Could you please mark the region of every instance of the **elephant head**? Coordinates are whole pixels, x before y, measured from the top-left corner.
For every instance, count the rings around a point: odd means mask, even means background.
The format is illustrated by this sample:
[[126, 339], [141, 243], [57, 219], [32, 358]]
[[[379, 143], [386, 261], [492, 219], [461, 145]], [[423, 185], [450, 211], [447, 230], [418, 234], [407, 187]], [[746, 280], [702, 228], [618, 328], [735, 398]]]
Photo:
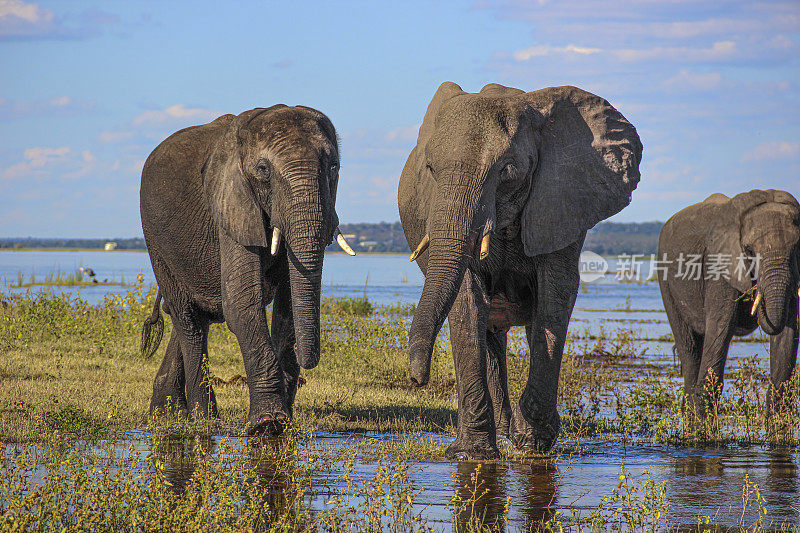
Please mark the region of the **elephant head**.
[[284, 235], [289, 272], [298, 362], [303, 368], [314, 368], [320, 357], [319, 319], [321, 278], [324, 250], [336, 234], [340, 243], [344, 242], [338, 231], [338, 219], [335, 209], [339, 164], [339, 150], [335, 130], [330, 120], [321, 112], [303, 106], [291, 107], [278, 105], [266, 109], [260, 108], [243, 113], [231, 121], [227, 130], [209, 155], [203, 170], [203, 184], [206, 203], [218, 226], [241, 246], [269, 248], [272, 257], [280, 253], [281, 241]]
[[441, 85], [429, 106], [420, 129], [418, 142], [404, 168], [399, 193], [400, 213], [407, 236], [420, 244], [411, 259], [418, 259], [427, 279], [410, 331], [411, 377], [418, 386], [428, 381], [433, 343], [456, 296], [469, 261], [482, 261], [490, 252], [491, 234], [502, 231], [505, 237], [518, 238], [525, 253], [530, 257], [562, 249], [581, 238], [586, 230], [627, 206], [640, 177], [638, 168], [643, 148], [634, 127], [604, 99], [574, 87], [552, 87], [528, 93], [496, 84], [487, 85], [477, 94], [464, 93], [458, 85], [448, 82]]
[[800, 206], [795, 198], [787, 192], [776, 190], [755, 190], [739, 194], [730, 199], [717, 193], [705, 201], [722, 204], [723, 208], [711, 235], [709, 248], [723, 257], [731, 258], [726, 275], [731, 285], [742, 293], [751, 291], [755, 282], [757, 289], [751, 312], [758, 315], [758, 322], [766, 334], [774, 335], [780, 332], [786, 324], [788, 306], [798, 283], [798, 244], [800, 240]]

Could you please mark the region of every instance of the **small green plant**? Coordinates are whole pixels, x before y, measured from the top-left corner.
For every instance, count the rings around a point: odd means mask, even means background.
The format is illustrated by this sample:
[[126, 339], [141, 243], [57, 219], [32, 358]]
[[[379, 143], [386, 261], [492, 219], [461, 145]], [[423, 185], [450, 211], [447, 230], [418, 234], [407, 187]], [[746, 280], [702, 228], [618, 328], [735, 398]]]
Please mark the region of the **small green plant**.
[[368, 299], [361, 297], [350, 298], [346, 297], [338, 297], [334, 298], [322, 298], [321, 303], [321, 312], [325, 314], [336, 315], [368, 316], [372, 314], [374, 309], [371, 302]]

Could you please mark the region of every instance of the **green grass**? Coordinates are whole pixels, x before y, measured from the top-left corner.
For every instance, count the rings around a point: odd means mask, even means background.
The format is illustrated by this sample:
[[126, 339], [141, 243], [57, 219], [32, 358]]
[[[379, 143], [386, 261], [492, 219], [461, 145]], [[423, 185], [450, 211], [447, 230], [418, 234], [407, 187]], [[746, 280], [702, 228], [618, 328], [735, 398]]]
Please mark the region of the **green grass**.
[[[138, 348], [142, 322], [151, 312], [156, 288], [146, 290], [139, 282], [123, 296], [117, 295], [93, 306], [79, 298], [46, 291], [0, 296], [0, 440], [33, 442], [52, 430], [87, 436], [113, 434], [145, 426], [152, 382], [170, 334], [169, 319], [160, 349], [153, 359], [141, 359]], [[411, 306], [375, 306], [364, 298], [326, 299], [321, 320], [322, 360], [317, 368], [302, 373], [305, 384], [297, 393], [295, 420], [300, 427], [334, 431], [429, 431], [453, 435], [456, 416], [455, 376], [448, 338], [441, 335], [435, 349], [429, 386], [414, 389], [408, 381], [407, 336]], [[769, 380], [754, 359], [732, 370], [710, 427], [698, 433], [692, 421], [683, 417], [680, 381], [639, 368], [632, 374], [624, 361], [642, 356], [645, 342], [637, 328], [622, 327], [570, 333], [565, 348], [559, 388], [559, 403], [567, 436], [603, 435], [617, 439], [648, 439], [658, 442], [732, 442], [765, 443], [770, 440], [764, 429], [764, 408]], [[237, 341], [224, 324], [212, 325], [209, 343], [210, 370], [220, 408], [221, 422], [207, 425], [208, 431], [237, 432], [247, 413], [247, 388], [240, 378], [243, 368]], [[520, 397], [528, 372], [528, 348], [522, 340], [510, 336], [508, 364], [509, 388], [512, 398]], [[792, 411], [783, 414], [783, 427], [792, 428], [783, 440], [795, 441], [800, 420], [797, 411], [797, 380], [790, 387]], [[655, 403], [647, 403], [653, 395], [663, 399]]]
[[[397, 530], [425, 529], [425, 523], [412, 507], [420, 493], [408, 476], [420, 461], [442, 461], [444, 444], [421, 436], [425, 431], [453, 436], [456, 417], [455, 377], [448, 339], [441, 337], [434, 352], [430, 385], [419, 390], [409, 387], [407, 345], [409, 306], [365, 306], [360, 298], [331, 300], [323, 309], [320, 366], [303, 374], [305, 383], [298, 392], [294, 427], [277, 443], [265, 443], [266, 454], [233, 438], [212, 449], [206, 434], [238, 433], [247, 412], [247, 387], [237, 378], [244, 371], [236, 340], [224, 325], [213, 325], [209, 345], [210, 365], [222, 421], [190, 423], [148, 418], [147, 409], [154, 376], [167, 343], [170, 325], [154, 359], [141, 359], [138, 348], [142, 322], [151, 311], [156, 291], [138, 283], [124, 296], [109, 297], [95, 306], [73, 296], [44, 291], [0, 297], [0, 441], [20, 444], [6, 447], [0, 466], [0, 530], [191, 530], [200, 526], [222, 531], [289, 530], [376, 531], [398, 523]], [[660, 374], [627, 371], [619, 364], [642, 353], [642, 341], [637, 329], [621, 328], [571, 334], [566, 345], [559, 388], [559, 407], [563, 423], [561, 443], [549, 458], [522, 457], [507, 445], [501, 446], [505, 460], [569, 462], [563, 454], [583, 453], [585, 438], [691, 445], [770, 442], [764, 429], [764, 407], [768, 378], [752, 358], [732, 370], [711, 420], [700, 424], [684, 415], [680, 385]], [[644, 475], [633, 478], [622, 470], [620, 483], [595, 510], [581, 512], [559, 508], [536, 527], [546, 530], [665, 528], [667, 501], [662, 487]], [[458, 531], [484, 531], [488, 527], [475, 512], [475, 500], [481, 497], [481, 476], [477, 474], [469, 490], [459, 492], [450, 505]], [[311, 431], [408, 432], [405, 438], [394, 441], [360, 438], [345, 447], [308, 446]], [[527, 347], [519, 338], [509, 337], [509, 386], [512, 397], [520, 396], [528, 372]], [[147, 427], [154, 433], [151, 454], [114, 448], [114, 440], [126, 431]], [[797, 376], [791, 385], [793, 410], [782, 415], [783, 441], [796, 444], [798, 421]], [[313, 481], [320, 472], [330, 472], [325, 509], [312, 511], [307, 503]], [[763, 505], [752, 485], [743, 487], [750, 516]], [[191, 466], [189, 478], [181, 482], [171, 477], [176, 464]], [[377, 465], [369, 476], [355, 475], [356, 460]], [[49, 473], [42, 480], [30, 474], [42, 467]], [[745, 525], [755, 531], [769, 522]]]

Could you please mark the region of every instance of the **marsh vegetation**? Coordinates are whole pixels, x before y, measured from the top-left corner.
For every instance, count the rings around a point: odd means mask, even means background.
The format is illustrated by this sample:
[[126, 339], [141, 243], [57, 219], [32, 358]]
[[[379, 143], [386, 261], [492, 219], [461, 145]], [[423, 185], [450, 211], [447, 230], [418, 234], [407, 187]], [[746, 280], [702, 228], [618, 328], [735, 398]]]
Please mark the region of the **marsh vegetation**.
[[[506, 442], [501, 462], [482, 465], [445, 463], [442, 457], [456, 420], [455, 378], [447, 333], [437, 341], [429, 386], [414, 390], [408, 383], [407, 334], [412, 305], [376, 305], [366, 298], [327, 298], [323, 304], [321, 364], [314, 370], [304, 371], [291, 432], [278, 440], [257, 442], [240, 437], [247, 414], [247, 394], [238, 344], [225, 325], [213, 325], [209, 347], [211, 375], [220, 407], [220, 421], [149, 419], [146, 411], [153, 381], [164, 347], [150, 360], [138, 356], [139, 328], [152, 307], [156, 291], [140, 281], [127, 292], [92, 305], [77, 297], [46, 291], [0, 295], [0, 439], [6, 443], [0, 471], [0, 511], [3, 529], [190, 530], [203, 523], [214, 530], [330, 530], [334, 531], [442, 529], [451, 520], [460, 530], [503, 529], [664, 529], [672, 525], [724, 524], [752, 529], [797, 527], [796, 491], [784, 496], [786, 486], [759, 486], [756, 469], [729, 480], [728, 497], [696, 504], [694, 511], [669, 473], [653, 473], [658, 464], [677, 456], [676, 477], [699, 468], [707, 476], [706, 450], [731, 459], [742, 453], [755, 458], [777, 449], [793, 488], [797, 483], [798, 391], [797, 375], [791, 385], [793, 410], [782, 414], [779, 431], [768, 435], [763, 419], [769, 375], [755, 355], [737, 358], [725, 376], [725, 388], [709, 419], [700, 423], [684, 416], [678, 366], [661, 364], [672, 357], [650, 329], [657, 318], [625, 312], [598, 325], [575, 320], [566, 348], [558, 392], [563, 434], [550, 456], [520, 456]], [[527, 344], [516, 334], [509, 341], [509, 385], [512, 396], [519, 396], [527, 373]], [[611, 482], [585, 490], [568, 487], [572, 475], [578, 485], [598, 476], [597, 456]], [[523, 502], [514, 484], [529, 485]]]

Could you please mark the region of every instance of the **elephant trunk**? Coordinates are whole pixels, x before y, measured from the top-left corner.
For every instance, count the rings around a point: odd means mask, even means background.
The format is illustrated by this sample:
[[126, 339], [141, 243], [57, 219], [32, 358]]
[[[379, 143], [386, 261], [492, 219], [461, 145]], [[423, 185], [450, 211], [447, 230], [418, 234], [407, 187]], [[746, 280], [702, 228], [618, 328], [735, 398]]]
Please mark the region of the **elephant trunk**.
[[[285, 217], [285, 228], [289, 274], [296, 345], [296, 355], [300, 366], [306, 369], [314, 368], [318, 364], [320, 357], [320, 306], [322, 271], [325, 246], [330, 240], [335, 224], [332, 203], [330, 210], [331, 215], [326, 217], [324, 207], [327, 201], [324, 192], [315, 187], [297, 188], [297, 196], [290, 201], [290, 208]], [[311, 175], [316, 176], [316, 169]]]
[[470, 258], [474, 251], [478, 236], [473, 232], [486, 223], [486, 214], [481, 208], [481, 195], [479, 190], [469, 190], [481, 186], [486, 171], [462, 164], [456, 164], [441, 175], [439, 181], [441, 188], [439, 198], [431, 214], [427, 265], [423, 290], [409, 332], [409, 350], [411, 369], [411, 381], [417, 386], [424, 386], [429, 380], [432, 353], [436, 338], [456, 298]]
[[409, 334], [411, 372], [411, 381], [417, 386], [424, 386], [429, 381], [432, 352], [436, 338], [456, 298], [467, 265], [469, 244], [466, 235], [462, 239], [433, 236], [429, 248], [429, 256], [425, 282], [420, 300], [414, 315]]
[[763, 296], [763, 303], [758, 306], [758, 323], [767, 335], [776, 335], [782, 331], [786, 323], [786, 310], [790, 290], [794, 290], [794, 286], [790, 272], [790, 265], [789, 256], [784, 254], [767, 254], [763, 256], [760, 263], [758, 278], [758, 289]]

